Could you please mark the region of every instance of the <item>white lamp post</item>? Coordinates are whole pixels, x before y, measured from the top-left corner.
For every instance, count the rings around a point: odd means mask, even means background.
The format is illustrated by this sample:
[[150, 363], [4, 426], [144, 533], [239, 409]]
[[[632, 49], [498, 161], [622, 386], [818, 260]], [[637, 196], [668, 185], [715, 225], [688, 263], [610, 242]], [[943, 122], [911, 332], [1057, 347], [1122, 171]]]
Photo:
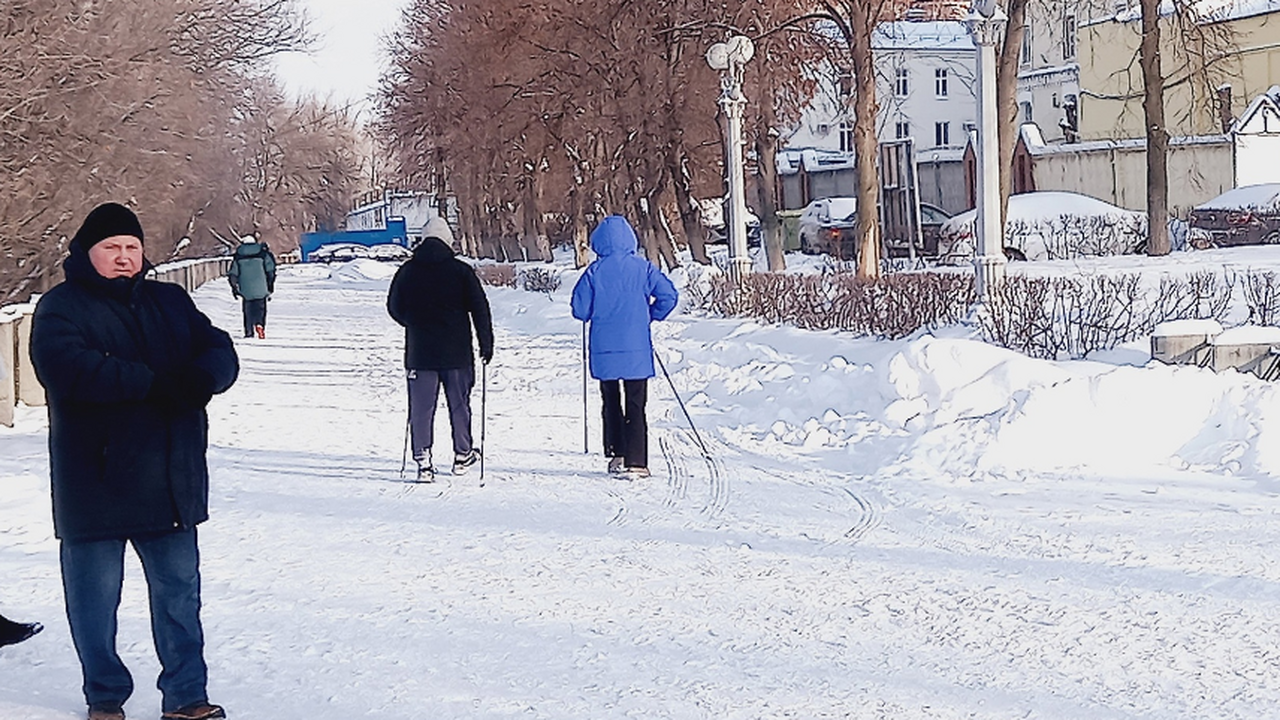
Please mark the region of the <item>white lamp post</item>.
[[1000, 179], [997, 99], [995, 46], [1002, 41], [1008, 17], [995, 0], [975, 0], [965, 21], [978, 49], [977, 57], [979, 88], [977, 108], [980, 122], [978, 131], [977, 206], [977, 247], [974, 261], [977, 293], [980, 302], [988, 302], [993, 286], [1004, 278], [1003, 231], [1000, 214]]
[[750, 260], [747, 250], [747, 238], [742, 127], [743, 109], [747, 101], [742, 93], [742, 82], [745, 65], [754, 55], [754, 45], [748, 37], [737, 35], [722, 43], [716, 43], [707, 51], [706, 60], [711, 68], [720, 71], [722, 92], [718, 101], [727, 118], [726, 141], [726, 170], [729, 194], [729, 212], [726, 221], [729, 239], [730, 275], [738, 284], [749, 274]]

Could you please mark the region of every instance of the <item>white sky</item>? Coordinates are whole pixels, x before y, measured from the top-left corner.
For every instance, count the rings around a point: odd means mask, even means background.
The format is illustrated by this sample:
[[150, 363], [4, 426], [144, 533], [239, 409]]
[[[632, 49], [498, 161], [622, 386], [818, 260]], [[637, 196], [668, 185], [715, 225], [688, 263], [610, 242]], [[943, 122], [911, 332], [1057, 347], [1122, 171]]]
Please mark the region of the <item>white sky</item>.
[[393, 29], [407, 0], [297, 0], [311, 19], [311, 27], [317, 41], [311, 54], [291, 53], [278, 56], [276, 64], [278, 75], [286, 89], [296, 95], [311, 94], [341, 102], [355, 102], [360, 109], [369, 109], [368, 96], [376, 90], [378, 79], [386, 61], [382, 53], [382, 38]]

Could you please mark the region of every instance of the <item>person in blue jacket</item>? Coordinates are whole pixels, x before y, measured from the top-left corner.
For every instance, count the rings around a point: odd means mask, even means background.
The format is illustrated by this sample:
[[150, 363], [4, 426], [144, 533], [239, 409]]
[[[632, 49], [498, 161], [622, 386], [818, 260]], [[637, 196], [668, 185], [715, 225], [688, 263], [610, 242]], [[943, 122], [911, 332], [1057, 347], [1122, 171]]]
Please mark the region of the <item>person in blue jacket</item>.
[[625, 218], [616, 215], [605, 218], [590, 235], [591, 248], [598, 257], [582, 274], [573, 291], [571, 305], [573, 317], [589, 324], [590, 374], [600, 382], [603, 410], [604, 447], [609, 472], [641, 477], [648, 476], [647, 429], [645, 411], [648, 379], [655, 375], [650, 322], [667, 318], [677, 304], [678, 294], [672, 282], [651, 262], [637, 253], [638, 241], [634, 230]]

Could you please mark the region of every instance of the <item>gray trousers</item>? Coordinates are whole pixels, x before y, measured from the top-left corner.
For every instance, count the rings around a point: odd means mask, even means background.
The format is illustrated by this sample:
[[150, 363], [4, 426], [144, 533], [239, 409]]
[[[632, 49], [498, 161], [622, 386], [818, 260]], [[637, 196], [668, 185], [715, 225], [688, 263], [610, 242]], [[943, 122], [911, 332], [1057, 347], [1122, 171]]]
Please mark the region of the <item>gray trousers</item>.
[[429, 458], [434, 436], [434, 422], [440, 385], [443, 385], [451, 424], [453, 449], [455, 454], [468, 453], [472, 448], [470, 394], [474, 384], [475, 373], [473, 367], [443, 370], [408, 370], [408, 400], [412, 448], [415, 461]]

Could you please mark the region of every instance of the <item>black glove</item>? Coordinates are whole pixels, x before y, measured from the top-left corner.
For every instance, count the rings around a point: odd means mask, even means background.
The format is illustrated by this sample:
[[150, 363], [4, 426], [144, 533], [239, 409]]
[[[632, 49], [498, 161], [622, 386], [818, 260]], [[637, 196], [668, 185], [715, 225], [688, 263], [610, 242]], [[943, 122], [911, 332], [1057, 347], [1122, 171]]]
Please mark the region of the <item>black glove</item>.
[[483, 364], [488, 365], [492, 359], [493, 355], [493, 348], [486, 349], [488, 350], [482, 349], [480, 355]]
[[147, 395], [147, 400], [168, 409], [185, 410], [203, 408], [212, 399], [214, 379], [207, 371], [193, 365], [174, 368], [156, 373]]

